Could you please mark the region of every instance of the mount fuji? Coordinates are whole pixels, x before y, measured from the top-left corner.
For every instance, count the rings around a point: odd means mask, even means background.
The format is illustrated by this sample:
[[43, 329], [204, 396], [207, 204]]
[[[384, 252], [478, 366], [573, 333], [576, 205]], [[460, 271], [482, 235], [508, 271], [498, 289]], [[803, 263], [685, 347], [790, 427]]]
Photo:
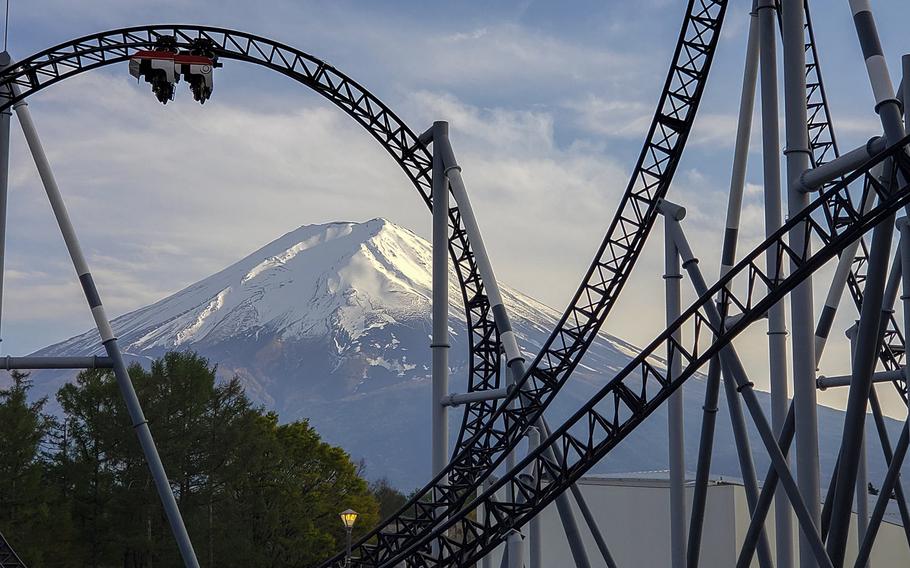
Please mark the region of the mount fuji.
[[[170, 350], [194, 350], [218, 365], [218, 377], [239, 376], [252, 400], [278, 412], [283, 422], [306, 417], [327, 441], [342, 446], [365, 465], [370, 478], [387, 477], [393, 484], [407, 491], [430, 478], [430, 349], [431, 247], [423, 238], [382, 218], [359, 223], [343, 222], [303, 226], [284, 235], [223, 270], [157, 302], [115, 318], [112, 324], [127, 358], [145, 364]], [[547, 413], [554, 425], [570, 415], [629, 361], [639, 349], [618, 338], [601, 333]], [[662, 407], [616, 448], [595, 471], [620, 472], [665, 469], [667, 461], [666, 409]], [[502, 293], [521, 347], [533, 357], [559, 319], [559, 312], [505, 285]], [[467, 373], [466, 324], [454, 273], [450, 269], [451, 392], [464, 392]], [[687, 463], [694, 466], [705, 389], [703, 378], [696, 375], [685, 385]], [[739, 468], [726, 411], [721, 410], [718, 422], [712, 471], [736, 478]], [[819, 407], [823, 470], [831, 471], [842, 426], [842, 411]], [[104, 354], [98, 333], [93, 330], [37, 351], [34, 355], [51, 356]], [[74, 374], [44, 371], [35, 373], [34, 395], [51, 395]], [[870, 479], [882, 479], [885, 467], [878, 453], [870, 450]], [[763, 472], [767, 462], [755, 432], [751, 432], [758, 465]], [[449, 411], [453, 440], [461, 421], [459, 408]], [[892, 440], [896, 438], [901, 425], [891, 420]], [[870, 448], [879, 446], [870, 436]]]

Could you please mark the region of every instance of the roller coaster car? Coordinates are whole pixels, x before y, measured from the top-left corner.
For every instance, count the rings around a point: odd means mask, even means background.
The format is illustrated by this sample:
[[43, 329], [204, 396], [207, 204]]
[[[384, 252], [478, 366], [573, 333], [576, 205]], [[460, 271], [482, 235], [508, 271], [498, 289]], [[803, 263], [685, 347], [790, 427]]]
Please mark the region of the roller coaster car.
[[195, 100], [201, 104], [210, 98], [213, 88], [213, 68], [219, 65], [212, 58], [200, 55], [184, 54], [179, 54], [174, 57], [175, 67], [178, 71], [189, 84]]
[[176, 84], [182, 76], [188, 83], [196, 101], [203, 103], [210, 97], [213, 89], [212, 71], [214, 67], [220, 66], [212, 57], [161, 50], [139, 51], [130, 58], [130, 74], [138, 79], [142, 79], [151, 84], [153, 92], [158, 100], [164, 104], [174, 98]]
[[139, 51], [130, 58], [129, 68], [130, 74], [138, 79], [142, 79], [151, 84], [152, 90], [158, 100], [164, 104], [174, 99], [175, 85], [179, 78], [176, 72], [175, 59], [176, 54], [169, 51], [157, 51]]

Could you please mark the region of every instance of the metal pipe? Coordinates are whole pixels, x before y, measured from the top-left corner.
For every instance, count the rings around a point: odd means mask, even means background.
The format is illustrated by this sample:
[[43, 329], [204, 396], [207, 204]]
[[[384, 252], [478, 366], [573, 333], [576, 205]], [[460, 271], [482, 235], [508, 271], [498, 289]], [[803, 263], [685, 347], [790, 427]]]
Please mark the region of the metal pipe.
[[[817, 386], [820, 390], [824, 390], [828, 388], [837, 387], [849, 386], [852, 378], [850, 375], [839, 375], [830, 377], [820, 376], [817, 380]], [[903, 374], [903, 367], [899, 370], [885, 371], [875, 372], [872, 376], [872, 383], [891, 382], [902, 379]]]
[[513, 529], [508, 533], [507, 538], [508, 564], [509, 568], [524, 568], [524, 554], [523, 539], [522, 534], [517, 530]]
[[[795, 409], [796, 462], [799, 491], [805, 502], [812, 524], [817, 528], [820, 524], [820, 499], [817, 397], [815, 385], [814, 318], [811, 275], [798, 285], [791, 293], [790, 301], [793, 357], [792, 364], [793, 397]], [[791, 218], [799, 214], [809, 204], [809, 196], [798, 189], [798, 177], [810, 167], [810, 156], [806, 101], [805, 40], [804, 36], [805, 18], [804, 0], [782, 0], [782, 28], [786, 145], [785, 149], [788, 211]], [[789, 234], [789, 246], [804, 258], [809, 256], [811, 244], [806, 238], [807, 232], [805, 223], [793, 227]], [[800, 539], [799, 565], [804, 568], [815, 566], [816, 562], [806, 531], [802, 531]], [[798, 267], [798, 259], [791, 259], [791, 270]]]
[[[13, 106], [38, 170], [61, 233], [79, 279], [106, 351], [112, 362], [113, 370], [135, 431], [149, 467], [165, 512], [185, 565], [190, 568], [199, 568], [198, 562], [172, 490], [136, 393], [129, 376], [116, 338], [110, 325], [65, 205], [26, 103], [24, 99]], [[18, 87], [13, 85], [14, 96], [18, 96]]]
[[[736, 251], [751, 134], [759, 60], [759, 21], [757, 4], [754, 0], [750, 17], [735, 143], [722, 252], [720, 274], [725, 275], [735, 264]], [[710, 361], [704, 401], [695, 479], [690, 518], [687, 548], [687, 565], [691, 568], [698, 567], [715, 428], [720, 377], [720, 366], [718, 358], [714, 357]], [[726, 316], [727, 307], [722, 301], [717, 303], [721, 312]]]
[[[845, 553], [846, 538], [852, 507], [853, 487], [855, 483], [859, 447], [863, 435], [865, 415], [878, 348], [881, 339], [879, 331], [880, 311], [871, 304], [881, 305], [881, 290], [888, 258], [880, 252], [889, 250], [893, 231], [893, 216], [874, 228], [872, 247], [857, 339], [857, 352], [854, 361], [854, 378], [851, 383], [845, 419], [840, 463], [830, 530], [827, 541], [827, 550], [835, 563], [842, 564]], [[868, 0], [849, 0], [856, 31], [863, 53], [879, 116], [887, 139], [896, 141], [903, 138], [905, 131], [901, 116], [901, 106], [895, 95]]]
[[108, 357], [100, 357], [96, 356], [84, 357], [19, 357], [5, 356], [0, 358], [0, 369], [4, 370], [25, 369], [106, 369], [113, 368], [113, 361]]
[[799, 176], [797, 190], [804, 192], [811, 192], [819, 190], [823, 185], [831, 181], [851, 172], [860, 167], [871, 158], [886, 149], [887, 145], [885, 138], [881, 136], [876, 136], [869, 139], [867, 143], [828, 162], [804, 172]]
[[856, 346], [852, 369], [853, 377], [851, 381], [843, 430], [840, 461], [832, 508], [832, 513], [826, 548], [835, 565], [842, 565], [846, 548], [846, 543], [852, 511], [853, 499], [869, 392], [881, 338], [881, 307], [883, 303], [893, 229], [893, 215], [874, 227], [870, 251], [864, 295], [855, 342]]
[[[815, 331], [815, 346], [816, 368], [820, 362], [843, 292], [852, 269], [856, 253], [862, 241], [861, 237], [848, 245], [840, 254], [838, 261]], [[865, 199], [861, 207], [863, 213], [868, 212], [874, 205], [876, 193], [871, 191], [866, 194]], [[877, 179], [883, 176], [883, 163], [874, 165], [873, 176]]]
[[[540, 515], [538, 514], [529, 521], [529, 568], [544, 568], [542, 560], [542, 536]], [[528, 452], [532, 452], [538, 448], [541, 442], [541, 433], [538, 428], [530, 427], [527, 434], [529, 443]], [[537, 471], [531, 472], [535, 479], [541, 472]]]
[[442, 406], [459, 406], [467, 403], [491, 400], [505, 398], [509, 393], [510, 388], [502, 388], [498, 389], [493, 389], [476, 391], [465, 393], [451, 393], [442, 397], [441, 402]]
[[[857, 470], [857, 477], [854, 487], [856, 503], [856, 523], [857, 544], [858, 550], [861, 546], [868, 527], [869, 515], [868, 508], [867, 485], [868, 481], [867, 472], [866, 436], [864, 432], [860, 442], [860, 453]], [[857, 325], [850, 327], [854, 332], [849, 334], [851, 353], [851, 362], [855, 359], [856, 351]], [[888, 295], [886, 291], [881, 311], [890, 313], [894, 302], [888, 303]], [[867, 563], [861, 563], [856, 568], [867, 568]], [[832, 484], [836, 488], [836, 482]]]
[[[579, 509], [592, 535], [605, 563], [608, 568], [617, 568], [616, 563], [611, 554], [596, 520], [578, 486], [576, 482], [570, 485], [570, 490]], [[551, 435], [551, 431], [545, 419], [541, 419], [541, 423], [542, 431], [548, 439]], [[562, 461], [562, 453], [558, 446], [553, 446], [555, 450], [554, 455], [558, 461]]]
[[[670, 499], [671, 566], [675, 568], [684, 568], [686, 560], [686, 525], [684, 433], [684, 411], [682, 386], [670, 396], [668, 403], [668, 434], [669, 456]], [[682, 278], [678, 253], [670, 231], [665, 231], [665, 273], [666, 323], [668, 327], [679, 318], [681, 311], [681, 299], [680, 282]], [[681, 355], [675, 345], [681, 341], [681, 330], [677, 330], [673, 337], [673, 342], [667, 341], [668, 378], [673, 381], [680, 375]], [[674, 219], [667, 219], [667, 223], [679, 222]]]
[[[448, 460], [448, 408], [442, 401], [448, 394], [448, 354], [450, 346], [448, 324], [449, 299], [448, 286], [448, 223], [449, 195], [442, 155], [434, 144], [432, 164], [432, 194], [433, 198], [432, 217], [432, 384], [431, 410], [432, 472], [434, 476], [445, 468]], [[440, 140], [447, 135], [448, 126], [446, 122], [438, 121], [433, 123], [433, 140]]]
[[[728, 366], [724, 363], [722, 357], [721, 364], [723, 385], [730, 414], [736, 448], [745, 492], [750, 513], [754, 513], [759, 497], [759, 492], [748, 432], [744, 415], [737, 392], [737, 382]], [[769, 547], [766, 534], [763, 530], [759, 536], [759, 561], [761, 566], [771, 566]]]
[[[481, 561], [481, 568], [493, 568], [493, 551], [484, 556]], [[489, 489], [493, 482], [492, 476], [488, 476], [482, 483], [480, 488], [478, 490], [478, 495]], [[478, 512], [479, 515], [485, 514], [484, 513], [482, 504]], [[503, 556], [507, 555], [507, 553], [504, 549]]]
[[608, 568], [617, 568], [617, 565], [609, 550], [602, 534], [586, 500], [583, 497], [577, 483], [574, 483], [569, 487], [575, 499], [576, 504], [593, 535], [595, 542], [607, 567]]
[[[10, 133], [11, 109], [8, 108], [0, 112], [0, 323], [2, 323], [2, 308], [4, 277], [6, 232], [8, 197], [9, 166], [10, 148]], [[4, 69], [13, 63], [9, 54], [5, 50], [0, 56], [0, 69]], [[0, 93], [0, 97], [7, 99], [10, 92]]]
[[[777, 52], [776, 40], [778, 32], [776, 0], [759, 0], [761, 87], [762, 148], [764, 192], [764, 216], [766, 237], [770, 237], [782, 224], [781, 182]], [[771, 422], [775, 435], [780, 435], [788, 410], [789, 393], [787, 363], [786, 301], [782, 299], [769, 308], [767, 330], [769, 353], [769, 372], [771, 407]], [[778, 568], [790, 568], [793, 564], [792, 515], [783, 490], [778, 489], [775, 498], [775, 527], [776, 559]], [[774, 250], [770, 249], [766, 252], [767, 274], [778, 282], [783, 276], [784, 268]], [[789, 465], [789, 456], [784, 455]]]
[[[756, 507], [752, 514], [750, 521], [737, 562], [737, 568], [746, 568], [751, 565], [759, 535], [763, 527], [778, 485], [779, 477], [773, 465], [768, 469]], [[778, 438], [778, 444], [783, 455], [787, 454], [793, 439], [794, 431], [794, 422], [793, 405], [790, 404], [783, 429]], [[789, 507], [788, 502], [784, 505]]]
[[[456, 158], [446, 131], [433, 139], [434, 155], [438, 152], [442, 158], [452, 195], [458, 205], [464, 227], [473, 248], [474, 258], [483, 281], [510, 372], [509, 385], [517, 384], [525, 373], [525, 358], [519, 347], [507, 312], [504, 305], [501, 292], [486, 249]], [[556, 499], [557, 507], [577, 568], [586, 568], [590, 565], [572, 508], [565, 494], [560, 494]], [[514, 455], [506, 456], [506, 470], [514, 469], [515, 464]], [[536, 426], [546, 431], [546, 424], [541, 419]], [[514, 502], [514, 495], [508, 494], [507, 499]], [[547, 451], [555, 457], [559, 457], [552, 449]], [[507, 487], [510, 494], [512, 486], [510, 483]]]
[[[857, 471], [857, 476], [855, 485], [856, 513], [857, 523], [856, 527], [857, 537], [857, 546], [861, 548], [869, 523], [869, 513], [867, 491], [868, 476], [867, 475], [867, 456], [865, 439], [860, 441], [860, 456]], [[861, 563], [857, 568], [867, 568], [867, 563]]]
[[[798, 519], [800, 528], [805, 536], [810, 550], [811, 565], [819, 564], [826, 567], [834, 567], [826, 553], [813, 518], [782, 453], [750, 382], [747, 378], [741, 362], [733, 345], [729, 344], [720, 349], [721, 360], [727, 368], [737, 384], [737, 389], [741, 394], [771, 461], [777, 471]], [[683, 262], [682, 266], [688, 272], [698, 295], [702, 296], [707, 293], [708, 287], [690, 247], [679, 223], [668, 224], [669, 230], [673, 231], [676, 244]], [[722, 323], [720, 314], [712, 302], [707, 302], [704, 307], [711, 325], [720, 330]]]
[[703, 409], [702, 422], [699, 441], [699, 452], [697, 457], [696, 474], [690, 519], [687, 553], [687, 568], [695, 568], [699, 566], [700, 547], [704, 521], [707, 493], [718, 407], [720, 380], [720, 359], [716, 356], [711, 358], [709, 365]]

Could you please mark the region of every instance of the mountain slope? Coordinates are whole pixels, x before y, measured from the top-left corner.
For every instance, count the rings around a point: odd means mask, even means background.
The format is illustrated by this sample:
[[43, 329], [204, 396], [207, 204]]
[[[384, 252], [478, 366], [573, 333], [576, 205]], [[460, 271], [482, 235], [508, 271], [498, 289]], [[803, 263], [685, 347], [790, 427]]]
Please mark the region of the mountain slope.
[[[218, 364], [220, 377], [239, 375], [252, 399], [279, 412], [283, 421], [307, 417], [328, 441], [345, 447], [356, 459], [364, 459], [369, 477], [386, 476], [399, 487], [410, 489], [429, 478], [431, 249], [429, 243], [407, 230], [380, 218], [362, 223], [337, 223], [304, 226], [288, 233], [219, 272], [153, 304], [115, 318], [113, 326], [129, 359], [146, 362], [172, 349], [193, 349]], [[560, 423], [626, 364], [638, 349], [614, 337], [601, 333], [549, 411], [551, 423]], [[666, 468], [667, 447], [665, 408], [661, 408], [611, 453], [597, 471], [634, 471]], [[521, 345], [531, 356], [538, 350], [560, 317], [556, 311], [506, 286], [502, 291]], [[450, 273], [451, 392], [464, 392], [467, 361], [466, 328], [458, 289]], [[705, 382], [698, 375], [685, 385], [687, 462], [694, 467]], [[712, 471], [736, 477], [739, 469], [726, 411], [720, 411]], [[819, 408], [823, 469], [830, 471], [842, 420], [842, 412]], [[82, 355], [103, 353], [97, 332], [93, 330], [41, 350], [36, 355]], [[41, 372], [34, 394], [52, 394], [73, 374]], [[870, 479], [880, 479], [885, 467], [875, 450], [871, 452]], [[458, 408], [450, 412], [452, 437], [457, 432], [461, 414]], [[762, 451], [755, 451], [759, 472], [767, 466]], [[892, 421], [894, 439], [900, 426]], [[752, 448], [760, 450], [757, 435]], [[868, 447], [878, 449], [877, 440]]]

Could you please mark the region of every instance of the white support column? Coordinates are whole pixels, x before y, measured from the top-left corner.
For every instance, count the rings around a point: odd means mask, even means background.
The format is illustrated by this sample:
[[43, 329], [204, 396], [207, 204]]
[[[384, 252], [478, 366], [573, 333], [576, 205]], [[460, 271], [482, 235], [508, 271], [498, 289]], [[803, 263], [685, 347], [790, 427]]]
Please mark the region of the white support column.
[[[686, 515], [683, 388], [679, 387], [670, 397], [668, 404], [668, 433], [669, 455], [670, 497], [671, 565], [674, 568], [686, 568]], [[680, 279], [682, 279], [679, 256], [671, 231], [665, 229], [665, 272], [666, 322], [668, 327], [679, 318], [681, 311]], [[681, 362], [680, 351], [669, 341], [667, 347], [668, 375], [671, 381], [679, 377]], [[686, 211], [679, 207], [673, 219], [665, 215], [666, 223], [676, 223], [684, 217]], [[681, 330], [672, 337], [677, 342], [681, 341]]]
[[[442, 401], [449, 395], [448, 378], [448, 352], [450, 347], [448, 325], [449, 296], [448, 291], [448, 216], [449, 192], [441, 152], [434, 146], [432, 166], [432, 195], [433, 199], [432, 218], [432, 382], [431, 409], [432, 473], [435, 476], [446, 467], [448, 459], [448, 408]], [[448, 125], [444, 122], [435, 122], [433, 126], [434, 139], [440, 139], [447, 135]]]
[[[26, 102], [23, 100], [13, 105], [40, 176], [66, 246], [101, 338], [102, 343], [111, 359], [116, 379], [162, 504], [185, 565], [189, 568], [198, 568], [199, 564], [176, 501], [139, 400], [131, 381], [116, 338], [109, 322], [74, 228]], [[14, 87], [14, 95], [18, 95], [18, 89]]]
[[518, 530], [512, 529], [507, 536], [508, 568], [524, 568], [524, 557], [523, 536]]
[[[811, 276], [796, 287], [790, 297], [792, 337], [792, 372], [795, 424], [797, 482], [810, 518], [816, 529], [820, 526], [820, 493], [816, 379], [813, 297]], [[799, 189], [799, 176], [810, 167], [806, 99], [805, 13], [803, 0], [782, 0], [782, 24], [786, 137], [786, 174], [789, 216], [795, 216], [809, 204], [809, 196]], [[809, 256], [811, 243], [806, 241], [805, 225], [798, 225], [789, 233], [789, 245], [805, 257]], [[805, 531], [801, 531], [799, 543], [799, 565], [804, 568], [818, 566]], [[797, 264], [794, 260], [791, 264], [794, 269]]]

